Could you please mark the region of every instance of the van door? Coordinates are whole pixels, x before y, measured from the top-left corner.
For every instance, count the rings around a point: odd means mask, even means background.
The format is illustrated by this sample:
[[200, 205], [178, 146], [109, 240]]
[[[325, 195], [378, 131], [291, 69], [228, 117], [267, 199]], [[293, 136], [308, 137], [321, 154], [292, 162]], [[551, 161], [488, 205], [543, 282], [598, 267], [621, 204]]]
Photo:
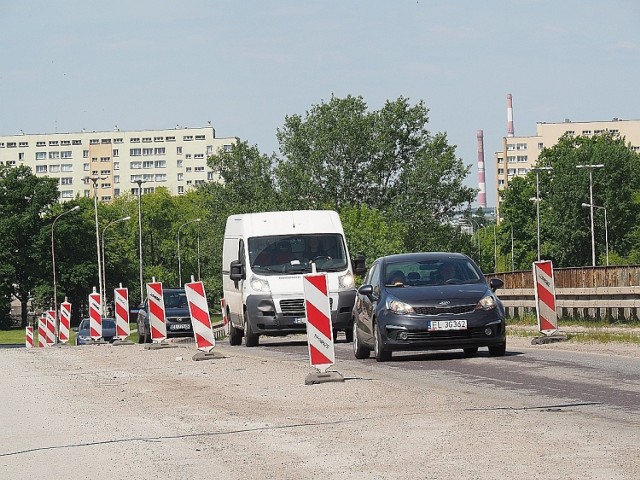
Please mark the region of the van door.
[[227, 254], [224, 255], [223, 276], [223, 292], [225, 300], [229, 310], [229, 321], [239, 328], [243, 328], [243, 320], [242, 316], [243, 306], [243, 280], [235, 282], [230, 279], [229, 274], [230, 265], [232, 261], [237, 260], [241, 261], [246, 272], [246, 265], [244, 251], [244, 240], [236, 238], [225, 238], [224, 243], [223, 252]]

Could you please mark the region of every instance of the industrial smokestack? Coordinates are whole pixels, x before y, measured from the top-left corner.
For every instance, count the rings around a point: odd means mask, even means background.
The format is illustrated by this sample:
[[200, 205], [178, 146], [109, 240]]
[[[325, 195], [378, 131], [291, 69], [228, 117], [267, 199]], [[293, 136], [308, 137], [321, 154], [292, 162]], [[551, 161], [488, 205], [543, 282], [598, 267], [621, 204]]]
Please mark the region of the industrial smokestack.
[[483, 130], [478, 130], [477, 135], [477, 148], [478, 170], [478, 187], [479, 185], [478, 201], [479, 207], [483, 209], [483, 210], [487, 208], [486, 201], [486, 190], [485, 175], [484, 158], [483, 135]]
[[512, 100], [512, 94], [508, 94], [507, 97], [507, 118], [508, 122], [507, 137], [513, 137], [514, 135], [513, 113]]

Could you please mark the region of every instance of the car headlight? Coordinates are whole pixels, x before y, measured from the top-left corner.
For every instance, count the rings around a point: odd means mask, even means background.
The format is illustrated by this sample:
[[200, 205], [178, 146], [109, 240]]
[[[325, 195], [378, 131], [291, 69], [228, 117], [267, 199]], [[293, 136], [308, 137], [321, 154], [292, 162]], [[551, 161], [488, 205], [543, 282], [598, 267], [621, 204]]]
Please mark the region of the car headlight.
[[270, 293], [270, 288], [267, 280], [262, 279], [257, 277], [253, 274], [250, 279], [250, 285], [253, 290], [259, 292]]
[[338, 277], [339, 288], [344, 289], [349, 289], [353, 288], [355, 284], [353, 275], [349, 272], [346, 274]]
[[492, 295], [485, 295], [478, 303], [476, 306], [476, 310], [490, 310], [496, 307], [497, 303], [495, 297]]
[[408, 304], [394, 298], [389, 298], [387, 301], [386, 308], [390, 311], [397, 314], [411, 314], [415, 312], [412, 306]]

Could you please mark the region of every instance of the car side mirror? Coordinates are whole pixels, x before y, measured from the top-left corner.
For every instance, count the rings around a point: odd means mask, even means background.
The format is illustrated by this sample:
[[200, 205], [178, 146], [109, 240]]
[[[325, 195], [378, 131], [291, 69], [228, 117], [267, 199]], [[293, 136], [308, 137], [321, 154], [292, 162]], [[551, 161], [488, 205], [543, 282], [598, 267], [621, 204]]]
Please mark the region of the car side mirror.
[[490, 279], [489, 283], [491, 290], [495, 292], [498, 289], [503, 287], [504, 283], [501, 279], [497, 278], [494, 278]]
[[241, 280], [245, 279], [245, 273], [244, 268], [240, 260], [233, 260], [230, 265], [230, 275], [229, 273], [230, 279], [234, 282], [238, 282]]
[[353, 259], [352, 260], [352, 264], [354, 272], [354, 274], [359, 275], [364, 275], [366, 272], [365, 257], [366, 256], [359, 254]]
[[374, 290], [372, 285], [368, 284], [366, 284], [361, 286], [358, 290], [358, 294], [368, 297], [370, 299], [372, 299]]

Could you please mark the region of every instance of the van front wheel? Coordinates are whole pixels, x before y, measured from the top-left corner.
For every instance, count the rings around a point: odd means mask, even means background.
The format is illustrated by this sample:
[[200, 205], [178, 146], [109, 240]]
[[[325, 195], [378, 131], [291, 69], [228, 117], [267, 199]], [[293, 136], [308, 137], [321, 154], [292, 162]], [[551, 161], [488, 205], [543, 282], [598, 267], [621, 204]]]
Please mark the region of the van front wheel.
[[245, 317], [245, 345], [248, 347], [254, 347], [259, 345], [259, 334], [254, 333], [252, 330], [250, 321]]
[[231, 322], [229, 325], [230, 332], [229, 330], [229, 343], [232, 347], [233, 346], [241, 345], [242, 341], [242, 330], [235, 328]]

